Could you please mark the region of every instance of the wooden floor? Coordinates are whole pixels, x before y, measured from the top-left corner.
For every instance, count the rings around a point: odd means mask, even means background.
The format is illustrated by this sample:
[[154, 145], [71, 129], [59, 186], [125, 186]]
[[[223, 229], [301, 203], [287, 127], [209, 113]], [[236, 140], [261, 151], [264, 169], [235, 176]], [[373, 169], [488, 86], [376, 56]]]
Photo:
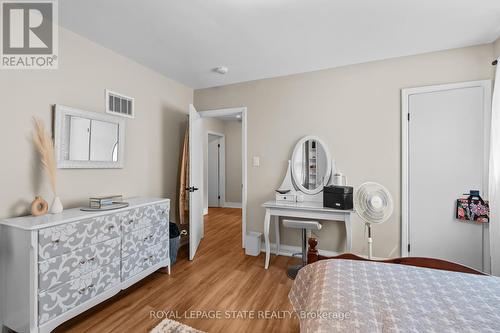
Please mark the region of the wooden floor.
[[[221, 208], [212, 208], [205, 220], [205, 236], [200, 245], [194, 261], [187, 260], [186, 250], [179, 254], [178, 261], [172, 268], [172, 275], [157, 272], [97, 307], [76, 317], [57, 328], [55, 332], [147, 332], [160, 322], [160, 318], [151, 318], [151, 311], [162, 311], [170, 316], [175, 314], [176, 320], [206, 332], [299, 332], [298, 320], [285, 314], [284, 319], [244, 319], [253, 313], [255, 316], [264, 315], [269, 318], [292, 310], [287, 296], [293, 282], [286, 277], [285, 269], [291, 262], [291, 258], [272, 256], [269, 270], [263, 270], [264, 254], [257, 257], [246, 256], [241, 246], [241, 209]], [[221, 315], [224, 319], [195, 318], [201, 315]], [[240, 319], [227, 319], [223, 317], [237, 315]], [[190, 311], [209, 311], [197, 315]]]

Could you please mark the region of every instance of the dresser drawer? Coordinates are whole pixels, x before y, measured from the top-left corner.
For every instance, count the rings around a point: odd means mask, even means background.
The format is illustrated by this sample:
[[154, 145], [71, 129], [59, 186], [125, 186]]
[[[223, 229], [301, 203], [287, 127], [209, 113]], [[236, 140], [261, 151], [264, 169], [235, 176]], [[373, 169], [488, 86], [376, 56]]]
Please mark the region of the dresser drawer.
[[162, 223], [155, 226], [141, 229], [132, 232], [127, 234], [123, 235], [122, 246], [122, 257], [126, 257], [135, 253], [138, 253], [148, 248], [169, 238], [169, 229], [167, 225]]
[[39, 230], [38, 235], [39, 260], [42, 261], [48, 259], [91, 245], [106, 241], [120, 236], [120, 220], [116, 214], [111, 214], [93, 218]]
[[131, 255], [127, 257], [122, 259], [121, 272], [121, 277], [122, 281], [124, 281], [157, 264], [167, 259], [169, 255], [169, 243], [167, 238], [167, 240], [157, 244], [140, 252]]
[[39, 285], [38, 287], [40, 292], [49, 289], [51, 289], [64, 283], [75, 279], [98, 269], [103, 266], [108, 265], [120, 257], [121, 238], [115, 238], [108, 241], [87, 247], [56, 257], [47, 260], [39, 263]]
[[122, 231], [124, 234], [129, 233], [135, 230], [151, 227], [159, 223], [164, 223], [168, 224], [169, 207], [170, 206], [166, 203], [159, 204], [146, 206], [135, 208], [121, 214], [120, 215], [122, 222]]
[[120, 284], [120, 261], [116, 260], [110, 264], [72, 281], [66, 283], [59, 287], [51, 289], [40, 294], [38, 298], [39, 320], [39, 325], [59, 316], [69, 310], [89, 300], [108, 289]]

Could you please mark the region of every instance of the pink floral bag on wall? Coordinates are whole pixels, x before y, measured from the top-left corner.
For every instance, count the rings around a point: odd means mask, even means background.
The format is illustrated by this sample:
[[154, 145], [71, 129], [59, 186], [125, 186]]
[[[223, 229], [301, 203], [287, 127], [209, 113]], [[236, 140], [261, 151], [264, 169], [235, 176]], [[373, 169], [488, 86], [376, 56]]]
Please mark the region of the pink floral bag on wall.
[[459, 220], [468, 221], [472, 221], [480, 223], [487, 223], [489, 220], [489, 215], [490, 211], [488, 202], [483, 200], [480, 195], [479, 191], [471, 190], [468, 196], [469, 197], [457, 199], [456, 214], [456, 218]]

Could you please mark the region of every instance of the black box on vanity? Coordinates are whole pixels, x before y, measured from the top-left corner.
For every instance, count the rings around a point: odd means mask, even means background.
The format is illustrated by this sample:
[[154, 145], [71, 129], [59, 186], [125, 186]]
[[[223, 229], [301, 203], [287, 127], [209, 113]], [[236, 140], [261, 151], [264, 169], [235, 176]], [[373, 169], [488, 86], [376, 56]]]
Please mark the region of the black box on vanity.
[[348, 210], [353, 209], [353, 187], [349, 186], [338, 186], [332, 185], [334, 186], [328, 186], [324, 187], [323, 194], [323, 202], [325, 207], [333, 208], [343, 210]]

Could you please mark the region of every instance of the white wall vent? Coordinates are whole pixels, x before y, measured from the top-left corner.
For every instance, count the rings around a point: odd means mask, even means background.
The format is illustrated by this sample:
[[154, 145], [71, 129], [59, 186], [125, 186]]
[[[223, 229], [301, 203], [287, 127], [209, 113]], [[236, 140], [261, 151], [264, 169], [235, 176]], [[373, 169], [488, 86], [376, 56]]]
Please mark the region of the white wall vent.
[[114, 92], [110, 90], [106, 89], [106, 113], [111, 113], [109, 114], [117, 115], [130, 118], [134, 118], [134, 98], [130, 97]]

